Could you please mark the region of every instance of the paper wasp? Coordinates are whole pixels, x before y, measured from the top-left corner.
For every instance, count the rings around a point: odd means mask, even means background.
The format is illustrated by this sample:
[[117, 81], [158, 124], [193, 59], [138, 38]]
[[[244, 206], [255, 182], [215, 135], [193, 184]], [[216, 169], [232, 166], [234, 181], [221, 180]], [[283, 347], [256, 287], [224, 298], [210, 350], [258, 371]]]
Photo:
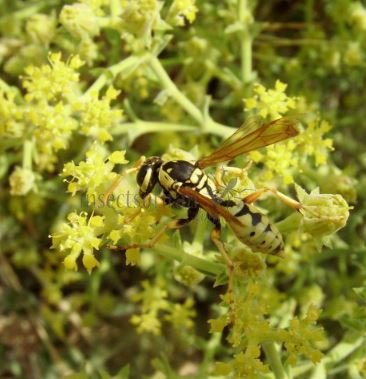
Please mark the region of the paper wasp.
[[[283, 238], [275, 225], [271, 223], [267, 217], [259, 212], [251, 203], [257, 199], [266, 189], [261, 189], [249, 195], [240, 201], [226, 200], [219, 196], [216, 190], [214, 182], [204, 173], [203, 169], [231, 160], [240, 155], [287, 139], [296, 136], [298, 132], [295, 120], [283, 117], [273, 121], [265, 123], [259, 118], [250, 118], [212, 153], [194, 162], [182, 160], [163, 161], [160, 157], [154, 156], [147, 159], [138, 167], [137, 182], [140, 188], [139, 195], [143, 199], [151, 193], [156, 184], [160, 186], [163, 192], [162, 198], [166, 204], [172, 204], [188, 208], [187, 218], [175, 220], [167, 225], [149, 242], [143, 245], [132, 245], [125, 247], [115, 247], [119, 249], [124, 249], [143, 247], [152, 247], [168, 228], [172, 229], [181, 227], [194, 219], [200, 208], [206, 212], [209, 220], [213, 223], [214, 227], [211, 234], [212, 239], [228, 264], [232, 262], [227, 255], [223, 244], [220, 239], [220, 232], [221, 228], [220, 217], [224, 219], [239, 240], [255, 251], [271, 254], [280, 254], [283, 249]], [[273, 190], [281, 198], [291, 203], [290, 199]], [[293, 200], [292, 206], [298, 208], [299, 204]]]

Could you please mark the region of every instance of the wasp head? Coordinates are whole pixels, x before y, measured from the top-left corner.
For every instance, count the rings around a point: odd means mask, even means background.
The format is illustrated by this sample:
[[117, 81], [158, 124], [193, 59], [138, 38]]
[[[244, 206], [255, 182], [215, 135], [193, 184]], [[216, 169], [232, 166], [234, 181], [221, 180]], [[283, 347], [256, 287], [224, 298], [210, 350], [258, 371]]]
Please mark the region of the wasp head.
[[137, 182], [140, 188], [139, 195], [143, 200], [153, 189], [158, 180], [158, 173], [159, 169], [163, 162], [160, 157], [155, 156], [147, 159], [142, 165], [138, 172], [137, 177]]

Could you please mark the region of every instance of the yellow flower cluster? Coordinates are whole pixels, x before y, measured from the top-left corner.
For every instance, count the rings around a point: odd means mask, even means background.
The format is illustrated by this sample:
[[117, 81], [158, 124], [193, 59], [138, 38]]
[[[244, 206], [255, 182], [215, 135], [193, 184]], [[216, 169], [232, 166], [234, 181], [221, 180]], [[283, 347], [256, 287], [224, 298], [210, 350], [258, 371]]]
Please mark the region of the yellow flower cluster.
[[49, 65], [44, 65], [40, 67], [32, 66], [26, 68], [25, 71], [26, 75], [23, 81], [23, 86], [28, 92], [25, 98], [28, 102], [36, 101], [41, 102], [56, 103], [62, 100], [67, 102], [74, 101], [80, 94], [78, 83], [79, 81], [79, 74], [77, 71], [83, 64], [83, 63], [78, 56], [74, 56], [65, 64], [61, 59], [61, 53], [54, 53], [49, 55]]
[[324, 135], [330, 131], [331, 126], [328, 122], [323, 120], [316, 119], [309, 122], [306, 128], [296, 139], [297, 144], [301, 146], [301, 150], [306, 156], [310, 156], [315, 158], [315, 165], [317, 166], [325, 164], [327, 156], [328, 150], [333, 150], [333, 143], [332, 139], [328, 138], [324, 138]]
[[68, 185], [68, 191], [75, 195], [76, 192], [81, 191], [86, 191], [88, 200], [90, 202], [96, 201], [98, 197], [117, 176], [117, 174], [113, 171], [115, 164], [125, 164], [129, 162], [124, 158], [125, 152], [123, 151], [117, 151], [107, 156], [107, 150], [102, 146], [94, 143], [90, 149], [86, 154], [86, 160], [80, 162], [77, 166], [73, 161], [66, 163], [62, 172], [62, 176], [67, 177], [71, 176], [73, 178]]
[[69, 107], [62, 102], [52, 105], [42, 101], [28, 108], [24, 115], [24, 122], [33, 129], [33, 135], [35, 139], [35, 162], [37, 166], [41, 171], [45, 170], [52, 171], [57, 160], [57, 152], [62, 149], [66, 149], [73, 132], [77, 129], [77, 121], [71, 116]]
[[71, 135], [77, 131], [85, 136], [94, 138], [102, 142], [113, 139], [109, 130], [121, 122], [122, 110], [111, 108], [111, 103], [120, 94], [112, 87], [108, 88], [105, 94], [101, 98], [98, 92], [81, 93], [78, 70], [84, 63], [76, 56], [71, 58], [66, 62], [62, 61], [60, 53], [49, 54], [49, 64], [38, 67], [34, 66], [26, 68], [26, 75], [23, 80], [23, 85], [27, 92], [22, 100], [20, 96], [18, 101], [15, 92], [8, 88], [0, 89], [0, 116], [4, 121], [0, 127], [0, 135], [6, 137], [17, 137], [22, 135], [24, 128], [28, 130], [34, 141], [33, 159], [39, 171], [52, 171], [57, 161], [57, 151], [68, 148]]
[[245, 109], [247, 111], [256, 110], [261, 117], [271, 119], [271, 120], [279, 118], [283, 115], [290, 110], [295, 109], [298, 98], [288, 97], [285, 92], [287, 85], [278, 80], [277, 80], [275, 84], [275, 88], [267, 90], [264, 86], [258, 83], [254, 85], [254, 96], [246, 99], [244, 99]]
[[0, 137], [10, 138], [15, 137], [19, 137], [22, 135], [24, 127], [21, 121], [23, 117], [23, 110], [17, 106], [15, 102], [16, 92], [8, 88], [1, 89], [1, 82], [0, 85]]
[[100, 216], [91, 216], [89, 219], [87, 213], [84, 212], [79, 215], [75, 213], [68, 214], [68, 219], [69, 223], [62, 223], [57, 230], [52, 236], [53, 248], [57, 248], [59, 251], [68, 253], [64, 260], [64, 264], [67, 269], [73, 270], [77, 270], [77, 260], [81, 253], [83, 254], [82, 263], [89, 273], [90, 273], [92, 269], [100, 264], [94, 256], [94, 249], [98, 250], [102, 241], [99, 237], [103, 232], [104, 224], [104, 218]]
[[154, 236], [155, 230], [153, 227], [157, 220], [150, 212], [140, 209], [132, 194], [129, 199], [127, 194], [109, 205], [113, 206], [118, 212], [122, 212], [117, 218], [116, 228], [112, 230], [108, 235], [108, 239], [112, 241], [114, 246], [118, 243], [127, 244], [144, 243]]
[[250, 158], [256, 163], [260, 162], [265, 164], [265, 168], [260, 176], [260, 180], [267, 183], [277, 177], [281, 177], [284, 184], [289, 184], [293, 182], [293, 174], [302, 170], [299, 168], [300, 158], [296, 151], [297, 144], [292, 140], [290, 141], [270, 146], [263, 152], [255, 151], [250, 153]]
[[291, 365], [296, 363], [300, 354], [302, 354], [309, 358], [314, 363], [319, 362], [323, 355], [314, 345], [316, 343], [323, 342], [325, 338], [323, 329], [315, 325], [318, 318], [319, 313], [315, 307], [310, 306], [306, 315], [303, 319], [294, 318], [290, 322], [288, 330], [288, 335], [285, 340], [285, 347], [289, 354], [288, 361]]
[[237, 352], [230, 361], [217, 363], [214, 374], [226, 376], [230, 374], [235, 378], [257, 378], [270, 370], [261, 358], [261, 346], [270, 343], [283, 343], [288, 353], [288, 359], [292, 364], [296, 363], [300, 355], [305, 355], [314, 362], [318, 362], [323, 354], [317, 349], [316, 344], [324, 341], [323, 329], [315, 325], [318, 317], [318, 311], [311, 305], [304, 319], [292, 318], [287, 328], [274, 328], [266, 317], [276, 305], [278, 295], [271, 290], [265, 282], [256, 280], [249, 280], [246, 284], [241, 283], [237, 293], [227, 293], [223, 298], [225, 304], [229, 306], [228, 313], [215, 320], [210, 320], [211, 326], [211, 332], [221, 332], [226, 325], [231, 325], [231, 330], [228, 340], [231, 345]]
[[315, 119], [308, 122], [304, 131], [294, 138], [268, 147], [261, 151], [254, 151], [249, 154], [251, 159], [257, 163], [263, 163], [265, 167], [258, 179], [264, 183], [272, 180], [275, 178], [281, 178], [281, 181], [286, 185], [294, 182], [294, 175], [301, 172], [304, 161], [309, 161], [309, 158], [314, 158], [315, 166], [325, 165], [328, 156], [328, 152], [333, 149], [333, 144], [332, 139], [323, 137], [331, 129], [331, 125], [323, 120]]
[[187, 329], [192, 328], [194, 324], [192, 319], [196, 314], [193, 308], [194, 304], [193, 299], [189, 298], [182, 304], [177, 303], [175, 304], [168, 301], [168, 292], [166, 288], [166, 283], [162, 278], [158, 277], [154, 284], [150, 284], [147, 280], [142, 283], [143, 290], [132, 297], [133, 301], [140, 303], [141, 314], [132, 316], [130, 320], [132, 324], [136, 326], [139, 333], [151, 333], [159, 336], [161, 329], [163, 320], [170, 323], [177, 331], [183, 331]]
[[112, 137], [109, 131], [112, 127], [119, 124], [122, 118], [122, 109], [111, 109], [111, 101], [116, 99], [120, 92], [111, 87], [109, 87], [103, 97], [99, 99], [99, 92], [90, 92], [79, 100], [74, 103], [73, 108], [77, 115], [79, 115], [80, 120], [79, 127], [80, 132], [86, 136], [95, 138], [102, 142], [112, 140]]
[[223, 299], [226, 304], [230, 304], [232, 314], [228, 317], [222, 316], [217, 320], [211, 320], [211, 330], [216, 332], [231, 321], [232, 327], [228, 340], [233, 348], [240, 352], [236, 353], [230, 362], [219, 362], [216, 367], [215, 374], [228, 375], [231, 371], [235, 378], [246, 377], [257, 377], [269, 371], [268, 366], [263, 363], [260, 359], [260, 343], [270, 337], [271, 329], [268, 321], [265, 317], [269, 309], [266, 303], [261, 296], [261, 286], [257, 283], [251, 280], [246, 287], [241, 288], [242, 293], [237, 295], [231, 294], [226, 294]]

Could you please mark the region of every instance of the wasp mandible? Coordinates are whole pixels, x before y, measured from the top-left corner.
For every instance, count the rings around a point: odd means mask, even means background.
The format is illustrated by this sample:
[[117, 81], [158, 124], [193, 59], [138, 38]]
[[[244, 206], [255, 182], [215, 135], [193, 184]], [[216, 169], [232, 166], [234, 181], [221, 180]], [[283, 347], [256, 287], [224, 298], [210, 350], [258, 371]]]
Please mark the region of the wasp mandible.
[[[175, 220], [167, 225], [149, 242], [143, 245], [133, 245], [115, 248], [126, 250], [130, 248], [151, 247], [157, 242], [167, 229], [179, 228], [193, 220], [196, 216], [200, 208], [206, 212], [209, 219], [214, 225], [211, 235], [213, 241], [223, 256], [227, 263], [231, 265], [231, 261], [227, 255], [220, 237], [221, 226], [220, 217], [224, 219], [239, 240], [248, 246], [254, 251], [270, 254], [278, 254], [282, 252], [284, 247], [282, 236], [277, 228], [266, 216], [262, 214], [251, 204], [267, 189], [261, 189], [251, 194], [240, 201], [226, 200], [220, 197], [212, 180], [204, 173], [203, 169], [231, 160], [240, 155], [293, 137], [298, 135], [297, 122], [290, 118], [283, 117], [273, 121], [265, 123], [262, 119], [253, 117], [249, 119], [227, 139], [212, 153], [196, 161], [176, 160], [164, 161], [159, 156], [154, 156], [147, 159], [137, 168], [138, 172], [136, 177], [140, 196], [143, 199], [152, 192], [153, 188], [158, 184], [162, 190], [162, 198], [165, 203], [188, 208], [187, 218]], [[299, 204], [274, 190], [270, 190], [295, 208], [300, 208]]]

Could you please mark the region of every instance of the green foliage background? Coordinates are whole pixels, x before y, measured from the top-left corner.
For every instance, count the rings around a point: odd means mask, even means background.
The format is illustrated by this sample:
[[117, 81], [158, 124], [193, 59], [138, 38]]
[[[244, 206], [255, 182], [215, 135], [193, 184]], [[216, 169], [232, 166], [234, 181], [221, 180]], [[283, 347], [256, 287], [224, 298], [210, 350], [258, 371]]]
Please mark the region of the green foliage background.
[[[20, 1], [0, 0], [0, 176], [1, 180], [0, 265], [0, 378], [228, 378], [362, 378], [366, 376], [365, 335], [366, 329], [365, 166], [366, 5], [359, 1], [266, 1], [140, 0]], [[254, 187], [270, 186], [313, 207], [317, 214], [300, 215], [268, 196], [258, 205], [278, 223], [286, 242], [285, 256], [280, 262], [249, 251], [225, 231], [223, 238], [236, 267], [233, 292], [227, 292], [225, 266], [208, 237], [210, 226], [203, 214], [182, 232], [169, 232], [155, 248], [121, 254], [108, 246], [147, 242], [164, 223], [185, 213], [163, 205], [143, 210], [141, 203], [117, 205], [114, 197], [106, 207], [104, 194], [119, 196], [138, 193], [134, 175], [125, 173], [143, 155], [195, 159], [211, 151], [251, 114], [259, 114], [270, 120], [283, 115], [290, 110], [302, 120], [300, 137], [249, 155], [255, 164], [246, 172], [226, 169], [233, 195]], [[249, 157], [239, 157], [232, 166], [245, 168]], [[348, 224], [343, 198], [352, 207]], [[122, 184], [112, 187], [124, 172]], [[312, 192], [317, 186], [324, 197]]]

